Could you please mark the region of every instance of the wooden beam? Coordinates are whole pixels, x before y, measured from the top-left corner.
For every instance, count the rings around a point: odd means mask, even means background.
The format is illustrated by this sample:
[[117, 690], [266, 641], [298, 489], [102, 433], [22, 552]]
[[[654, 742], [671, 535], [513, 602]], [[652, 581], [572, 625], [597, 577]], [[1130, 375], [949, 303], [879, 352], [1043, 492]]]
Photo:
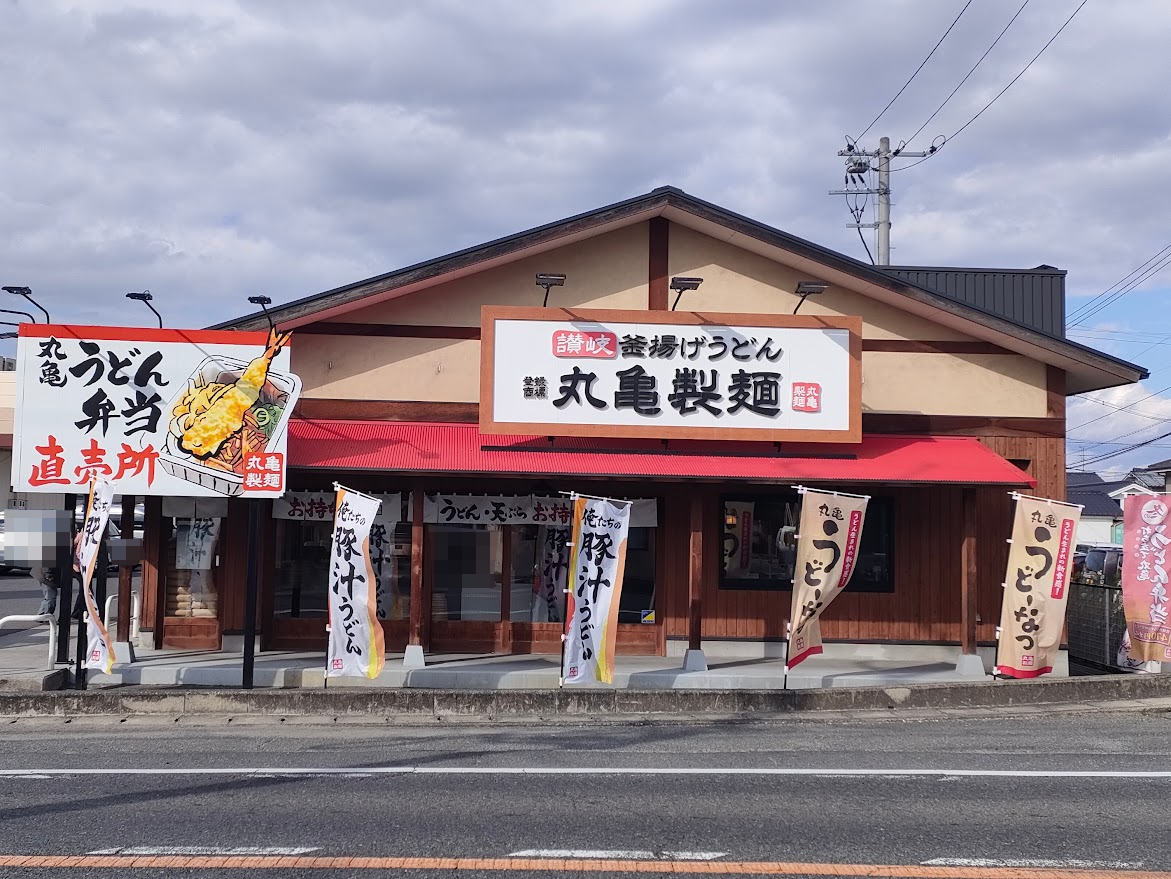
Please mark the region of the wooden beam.
[[481, 331], [479, 326], [426, 325], [364, 323], [321, 322], [298, 327], [296, 333], [306, 335], [319, 335], [373, 337], [442, 339], [451, 340], [480, 340]]
[[648, 305], [649, 310], [668, 310], [669, 266], [669, 233], [670, 223], [665, 217], [657, 216], [649, 219], [649, 248]]
[[1066, 372], [1048, 364], [1046, 368], [1047, 390], [1047, 414], [1052, 418], [1066, 419]]
[[[117, 623], [115, 637], [115, 641], [126, 642], [130, 641], [132, 593], [133, 564], [124, 563], [119, 566], [118, 579]], [[131, 540], [134, 536], [134, 517], [135, 497], [131, 495], [123, 495], [119, 526], [122, 540]]]
[[1011, 355], [1015, 353], [990, 342], [977, 341], [925, 340], [863, 339], [861, 348], [865, 352], [908, 353], [920, 353], [966, 355], [984, 354], [997, 355]]
[[688, 580], [689, 612], [689, 649], [701, 650], [703, 605], [702, 598], [703, 576], [703, 510], [704, 492], [694, 491], [691, 495]]
[[412, 530], [410, 600], [409, 617], [410, 623], [408, 637], [408, 645], [423, 645], [424, 585], [424, 558], [423, 489], [419, 483], [412, 488], [411, 501], [411, 516]]
[[966, 487], [962, 489], [962, 504], [961, 585], [961, 654], [974, 656], [977, 652], [977, 596], [978, 574], [976, 492], [974, 488]]
[[301, 398], [295, 406], [294, 417], [311, 420], [320, 419], [438, 423], [479, 423], [478, 404], [445, 402], [356, 400], [317, 398]]

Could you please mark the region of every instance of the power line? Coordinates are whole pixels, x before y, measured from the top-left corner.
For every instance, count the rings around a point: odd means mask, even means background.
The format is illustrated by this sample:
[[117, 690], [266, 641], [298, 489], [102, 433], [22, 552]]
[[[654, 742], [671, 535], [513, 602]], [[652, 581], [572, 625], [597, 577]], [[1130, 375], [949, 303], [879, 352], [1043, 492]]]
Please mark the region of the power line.
[[947, 36], [955, 26], [974, 0], [967, 1], [955, 19], [929, 53], [904, 84], [878, 115], [874, 118], [862, 133], [855, 140], [860, 140], [879, 120], [905, 90], [938, 49]]
[[951, 141], [975, 121], [988, 109], [1014, 84], [1024, 75], [1072, 21], [1086, 4], [1089, 0], [1083, 0], [1057, 31], [1019, 73], [990, 101], [966, 123], [946, 140]]
[[1081, 325], [1130, 292], [1171, 263], [1171, 243], [1110, 288], [1079, 308], [1067, 318], [1067, 326], [1071, 329]]
[[1108, 459], [1120, 456], [1150, 445], [1171, 436], [1171, 430], [1149, 439], [1112, 452], [1109, 452], [1081, 462], [1081, 466], [1096, 464]]
[[995, 47], [1028, 5], [1031, 0], [1025, 0], [989, 47], [981, 56], [959, 83], [920, 127], [903, 143], [910, 144], [944, 108], [966, 82]]
[[[1171, 385], [1158, 391], [1152, 393], [1121, 408], [1125, 410], [1139, 403], [1144, 402], [1170, 390], [1171, 390]], [[1067, 432], [1078, 430], [1092, 424], [1111, 416], [1111, 412], [1071, 428]]]
[[1118, 288], [1126, 283], [1135, 275], [1157, 260], [1164, 254], [1171, 250], [1171, 242], [1153, 256], [1108, 288], [1077, 308], [1067, 317], [1067, 321], [1077, 318], [1081, 313], [1094, 305], [1100, 300], [1108, 296]]
[[970, 119], [951, 135], [943, 138], [943, 142], [938, 148], [933, 145], [930, 155], [911, 165], [891, 170], [906, 170], [927, 160], [937, 154], [949, 143], [973, 123], [1005, 94], [1031, 67], [1072, 21], [1086, 4], [1089, 0], [1083, 0], [1080, 4], [1055, 33], [1042, 47], [1016, 76]]

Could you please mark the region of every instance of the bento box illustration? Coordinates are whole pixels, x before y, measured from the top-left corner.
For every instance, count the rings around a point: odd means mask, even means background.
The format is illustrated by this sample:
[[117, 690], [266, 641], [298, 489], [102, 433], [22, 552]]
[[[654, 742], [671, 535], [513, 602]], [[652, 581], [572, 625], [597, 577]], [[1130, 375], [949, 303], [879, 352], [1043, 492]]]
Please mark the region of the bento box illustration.
[[250, 362], [223, 356], [212, 356], [205, 359], [171, 400], [165, 415], [169, 419], [167, 438], [159, 457], [163, 469], [173, 476], [226, 496], [239, 496], [244, 492], [245, 462], [250, 455], [259, 455], [278, 450], [301, 387], [300, 378], [270, 370], [272, 360], [288, 340], [289, 334], [271, 332], [264, 353]]

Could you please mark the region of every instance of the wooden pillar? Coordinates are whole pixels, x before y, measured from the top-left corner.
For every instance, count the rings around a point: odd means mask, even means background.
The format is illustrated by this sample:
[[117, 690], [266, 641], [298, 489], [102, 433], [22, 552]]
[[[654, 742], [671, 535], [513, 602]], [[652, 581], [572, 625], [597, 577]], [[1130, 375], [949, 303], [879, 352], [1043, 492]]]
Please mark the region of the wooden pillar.
[[[130, 642], [132, 593], [133, 563], [127, 560], [119, 566], [118, 581], [117, 620], [115, 641]], [[134, 535], [134, 517], [135, 497], [131, 495], [123, 495], [119, 527], [123, 541], [133, 540]], [[124, 547], [129, 545], [124, 543]]]
[[410, 603], [408, 645], [422, 646], [423, 640], [424, 612], [430, 609], [424, 607], [424, 555], [423, 490], [417, 485], [411, 492], [411, 512], [412, 534], [411, 560]]
[[512, 653], [511, 624], [511, 600], [512, 548], [511, 544], [512, 532], [512, 526], [505, 525], [500, 527], [501, 539], [501, 592], [500, 609], [501, 618], [497, 643], [497, 652]]
[[670, 222], [664, 217], [659, 216], [650, 218], [649, 225], [648, 308], [652, 310], [667, 310], [669, 290], [669, 234]]
[[159, 650], [162, 646], [165, 606], [165, 596], [163, 592], [163, 536], [162, 498], [147, 496], [144, 500], [144, 541], [142, 571], [142, 604], [140, 625], [144, 628], [148, 625], [152, 627], [154, 649]]
[[962, 655], [977, 655], [977, 592], [978, 578], [977, 555], [977, 541], [976, 490], [971, 487], [963, 487], [962, 493], [963, 525], [961, 551], [961, 651]]
[[689, 609], [689, 650], [701, 650], [702, 626], [703, 552], [703, 505], [705, 493], [697, 489], [691, 492], [688, 583]]

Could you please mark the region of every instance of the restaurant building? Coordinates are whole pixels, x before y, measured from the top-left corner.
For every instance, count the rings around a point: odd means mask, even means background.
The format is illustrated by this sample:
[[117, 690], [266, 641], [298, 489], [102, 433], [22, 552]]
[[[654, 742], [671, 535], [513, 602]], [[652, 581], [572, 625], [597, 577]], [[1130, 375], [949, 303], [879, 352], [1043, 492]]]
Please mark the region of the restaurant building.
[[[325, 649], [332, 490], [335, 482], [384, 499], [374, 562], [381, 573], [379, 612], [390, 652], [556, 653], [562, 626], [566, 495], [570, 491], [634, 500], [617, 640], [618, 654], [671, 654], [689, 647], [782, 650], [787, 628], [800, 485], [870, 495], [857, 573], [821, 619], [827, 642], [944, 646], [969, 655], [995, 640], [1014, 490], [1064, 499], [1066, 396], [1140, 381], [1145, 370], [1064, 338], [1064, 272], [1047, 266], [1026, 270], [870, 266], [665, 186], [632, 199], [269, 310], [278, 328], [292, 331], [291, 364], [303, 387], [288, 429], [288, 493], [260, 503], [258, 624], [262, 648]], [[147, 498], [142, 627], [160, 647], [216, 648], [237, 643], [244, 624], [248, 502]], [[176, 532], [201, 504], [225, 519], [216, 561], [194, 602], [187, 572], [174, 567]], [[220, 325], [217, 330], [265, 330], [269, 319], [261, 312]]]

